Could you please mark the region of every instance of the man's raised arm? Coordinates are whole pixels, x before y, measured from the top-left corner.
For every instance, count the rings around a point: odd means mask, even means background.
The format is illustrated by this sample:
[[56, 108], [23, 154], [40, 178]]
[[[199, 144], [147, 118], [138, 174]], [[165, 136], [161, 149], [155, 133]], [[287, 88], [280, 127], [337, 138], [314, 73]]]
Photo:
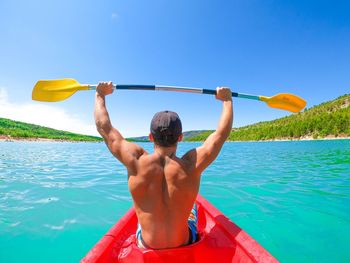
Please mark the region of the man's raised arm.
[[136, 144], [126, 141], [119, 131], [112, 126], [106, 107], [105, 96], [113, 93], [114, 88], [113, 87], [112, 82], [100, 82], [97, 87], [96, 91], [95, 100], [95, 107], [94, 114], [96, 126], [99, 133], [100, 133], [109, 149], [114, 156], [127, 167], [130, 168], [134, 166], [134, 162], [145, 152], [141, 147]]
[[218, 87], [217, 92], [216, 99], [221, 100], [223, 103], [222, 113], [216, 131], [211, 134], [205, 141], [203, 145], [189, 152], [183, 158], [190, 157], [195, 163], [195, 169], [197, 174], [201, 174], [205, 168], [211, 164], [215, 159], [218, 155], [224, 143], [228, 137], [231, 131], [232, 127], [233, 119], [233, 115], [232, 94], [230, 89], [225, 87]]

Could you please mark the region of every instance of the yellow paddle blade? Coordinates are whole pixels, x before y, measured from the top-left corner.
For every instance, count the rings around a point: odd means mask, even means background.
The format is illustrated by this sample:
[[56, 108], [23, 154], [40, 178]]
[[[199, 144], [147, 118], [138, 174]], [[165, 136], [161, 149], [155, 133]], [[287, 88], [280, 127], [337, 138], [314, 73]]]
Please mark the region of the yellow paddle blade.
[[76, 91], [83, 90], [89, 90], [89, 85], [82, 85], [73, 79], [61, 79], [59, 80], [39, 80], [34, 87], [32, 93], [32, 99], [39, 101], [52, 102], [61, 101], [66, 99], [73, 95]]
[[300, 112], [306, 105], [306, 101], [303, 99], [295, 95], [291, 94], [277, 94], [277, 95], [270, 97], [260, 96], [260, 99], [268, 104], [268, 106], [273, 107], [271, 108], [276, 108], [284, 110], [287, 110], [294, 113]]

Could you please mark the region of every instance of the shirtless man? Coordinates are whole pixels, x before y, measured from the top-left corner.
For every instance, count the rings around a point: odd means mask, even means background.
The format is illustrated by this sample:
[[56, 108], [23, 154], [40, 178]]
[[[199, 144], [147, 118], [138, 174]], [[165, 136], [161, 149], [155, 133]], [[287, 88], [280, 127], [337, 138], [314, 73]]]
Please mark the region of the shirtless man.
[[197, 224], [195, 200], [199, 190], [201, 174], [215, 159], [219, 153], [232, 128], [233, 116], [233, 110], [231, 92], [229, 88], [222, 87], [218, 88], [216, 98], [223, 102], [223, 109], [217, 130], [208, 137], [202, 146], [191, 150], [180, 158], [176, 156], [177, 144], [183, 138], [181, 122], [177, 114], [169, 111], [159, 112], [153, 118], [151, 124], [150, 141], [154, 143], [154, 153], [148, 153], [139, 145], [126, 141], [117, 129], [113, 127], [110, 121], [105, 102], [105, 96], [113, 92], [112, 82], [101, 82], [97, 87], [94, 116], [98, 132], [100, 133], [112, 154], [122, 163], [126, 166], [128, 173], [128, 186], [133, 199], [135, 208], [139, 223], [137, 234], [137, 242], [139, 247], [158, 249], [173, 248], [189, 244], [195, 242], [197, 237]]

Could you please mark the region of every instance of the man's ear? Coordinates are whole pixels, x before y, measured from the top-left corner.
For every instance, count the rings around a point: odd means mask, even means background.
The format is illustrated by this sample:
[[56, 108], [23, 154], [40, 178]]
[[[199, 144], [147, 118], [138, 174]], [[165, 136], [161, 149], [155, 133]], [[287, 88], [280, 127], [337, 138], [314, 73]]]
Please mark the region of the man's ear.
[[154, 142], [154, 139], [152, 133], [149, 133], [149, 138], [150, 142]]
[[179, 142], [183, 140], [183, 134], [181, 134], [178, 139], [178, 143]]

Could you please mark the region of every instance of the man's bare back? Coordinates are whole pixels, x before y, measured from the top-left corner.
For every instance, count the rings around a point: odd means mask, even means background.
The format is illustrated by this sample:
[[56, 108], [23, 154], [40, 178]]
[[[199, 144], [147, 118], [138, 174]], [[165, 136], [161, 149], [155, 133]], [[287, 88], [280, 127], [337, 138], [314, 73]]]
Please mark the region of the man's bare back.
[[198, 193], [201, 175], [205, 168], [216, 158], [231, 130], [233, 118], [231, 92], [228, 88], [218, 88], [216, 97], [223, 102], [223, 110], [217, 130], [209, 136], [202, 146], [189, 151], [181, 158], [176, 157], [177, 142], [182, 140], [182, 134], [176, 139], [176, 143], [164, 146], [159, 145], [156, 138], [150, 134], [150, 140], [154, 142], [154, 154], [149, 154], [138, 145], [127, 141], [122, 137], [118, 130], [111, 125], [105, 105], [105, 96], [113, 92], [111, 83], [100, 83], [97, 89], [95, 105], [95, 117], [97, 129], [104, 139], [110, 151], [117, 159], [125, 165], [128, 171], [128, 185], [133, 199], [136, 212], [142, 231], [142, 240], [146, 246], [157, 249], [171, 248], [189, 244], [190, 237], [188, 218]]
[[188, 244], [190, 235], [187, 220], [197, 195], [199, 187], [200, 177], [194, 173], [194, 164], [188, 160], [171, 156], [163, 156], [157, 153], [149, 155], [144, 155], [140, 157], [138, 171], [135, 176], [130, 176], [128, 182], [130, 191], [133, 198], [138, 219], [142, 229], [142, 237], [147, 246], [160, 249], [165, 248], [176, 247]]

